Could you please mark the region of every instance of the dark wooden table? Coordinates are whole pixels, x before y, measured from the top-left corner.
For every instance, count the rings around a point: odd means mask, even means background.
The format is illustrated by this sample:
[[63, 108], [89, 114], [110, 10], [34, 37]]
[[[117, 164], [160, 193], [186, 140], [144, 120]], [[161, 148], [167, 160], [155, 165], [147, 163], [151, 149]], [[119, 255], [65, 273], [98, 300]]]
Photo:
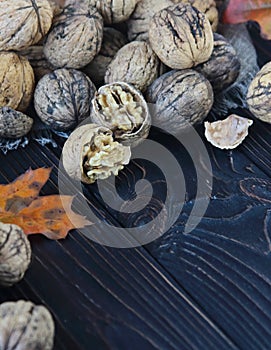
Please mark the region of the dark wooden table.
[[[208, 209], [197, 228], [188, 234], [183, 231], [194, 204], [196, 175], [188, 156], [166, 135], [153, 130], [150, 137], [166, 146], [181, 163], [186, 181], [186, 200], [183, 209], [174, 225], [160, 238], [145, 246], [128, 249], [119, 249], [103, 246], [90, 240], [80, 232], [72, 231], [66, 239], [61, 241], [51, 241], [41, 236], [30, 236], [33, 253], [32, 263], [23, 281], [11, 288], [0, 290], [0, 302], [11, 300], [26, 299], [47, 306], [54, 316], [56, 326], [55, 349], [135, 350], [142, 349], [208, 349], [250, 349], [271, 349], [271, 150], [271, 127], [263, 123], [255, 122], [248, 137], [242, 146], [232, 152], [218, 150], [206, 144], [213, 167], [213, 188]], [[151, 164], [142, 160], [133, 160], [116, 181], [124, 198], [133, 197], [135, 190], [135, 183], [142, 178], [152, 182], [154, 200], [144, 212], [123, 215], [115, 212], [102, 201], [97, 186], [84, 186], [84, 193], [92, 210], [96, 212], [100, 220], [109, 223], [115, 227], [130, 227], [138, 223], [142, 223], [159, 212], [167, 191], [163, 174]], [[58, 168], [61, 148], [42, 147], [33, 141], [26, 148], [0, 155], [0, 183], [7, 183], [28, 169], [47, 166], [53, 167], [51, 178], [44, 188], [42, 194], [58, 193]], [[82, 196], [78, 194], [74, 207], [79, 209]], [[90, 230], [99, 230], [94, 224]]]

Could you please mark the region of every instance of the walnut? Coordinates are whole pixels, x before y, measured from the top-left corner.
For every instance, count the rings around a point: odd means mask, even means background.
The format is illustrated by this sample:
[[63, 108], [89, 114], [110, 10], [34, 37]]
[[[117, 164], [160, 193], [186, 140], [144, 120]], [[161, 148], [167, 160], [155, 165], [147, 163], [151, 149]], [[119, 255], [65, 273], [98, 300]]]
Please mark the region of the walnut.
[[109, 65], [106, 71], [104, 81], [105, 79], [105, 83], [111, 83], [120, 81], [129, 83], [133, 85], [138, 89], [144, 92], [148, 86], [158, 77], [159, 59], [151, 48], [149, 44], [143, 41], [134, 41], [122, 47], [117, 53], [112, 61]]
[[31, 130], [33, 123], [33, 119], [22, 113], [18, 111], [14, 110], [9, 107], [1, 107], [0, 110], [0, 137], [9, 138], [17, 138], [21, 137], [25, 135]]
[[172, 0], [172, 2], [177, 4], [180, 3], [184, 3], [189, 4], [196, 8], [200, 11], [205, 14], [211, 25], [214, 32], [217, 30], [218, 23], [219, 19], [218, 11], [216, 7], [216, 3], [215, 0]]
[[46, 350], [50, 350], [53, 348], [54, 336], [54, 322], [50, 313], [44, 306], [39, 305], [35, 305], [31, 302], [22, 300], [15, 302], [5, 302], [0, 305], [0, 348], [4, 350], [35, 350], [39, 349]]
[[183, 131], [188, 128], [190, 124], [193, 125], [202, 122], [208, 114], [213, 104], [213, 91], [210, 83], [204, 76], [192, 69], [186, 69], [188, 70], [176, 71], [171, 71], [163, 75], [156, 80], [154, 82], [147, 91], [147, 101], [151, 103], [155, 104], [155, 112], [152, 116], [153, 124], [172, 134], [176, 134]]
[[92, 61], [92, 60], [99, 51], [101, 46], [103, 33], [103, 21], [101, 16], [95, 7], [87, 6], [81, 2], [80, 4], [72, 6], [68, 6], [57, 16], [55, 18], [52, 28], [46, 38], [44, 44], [44, 53], [46, 58], [52, 65], [58, 68], [64, 67], [67, 68], [79, 68], [83, 67]]
[[47, 0], [18, 0], [14, 1], [6, 0], [2, 0], [0, 3], [0, 34], [1, 32], [0, 41], [0, 51], [21, 50], [38, 42], [43, 38], [50, 28], [52, 23], [53, 13], [51, 6]]
[[267, 62], [261, 69], [257, 74], [251, 83], [248, 90], [247, 97], [247, 101], [249, 109], [254, 115], [257, 118], [267, 123], [271, 123], [271, 83], [270, 85], [271, 77], [271, 62]]
[[62, 155], [63, 166], [69, 176], [88, 184], [94, 183], [97, 179], [105, 179], [112, 175], [118, 175], [118, 172], [123, 169], [124, 165], [129, 163], [131, 155], [130, 147], [127, 147], [113, 140], [112, 132], [107, 128], [93, 124], [85, 124], [76, 129], [72, 133], [64, 145]]
[[232, 114], [227, 118], [221, 121], [217, 121], [212, 123], [206, 122], [204, 123], [205, 127], [205, 135], [207, 140], [213, 145], [221, 149], [233, 149], [242, 143], [248, 134], [248, 129], [253, 123], [253, 121], [239, 116], [234, 114]]
[[26, 58], [19, 56], [15, 53], [11, 52], [0, 52], [0, 107], [4, 106], [8, 106], [14, 109], [21, 111], [25, 111], [27, 108], [32, 98], [34, 87], [34, 73], [32, 68], [30, 64]]
[[137, 2], [139, 0], [113, 0], [115, 1], [109, 0], [97, 0], [96, 2], [96, 6], [99, 11], [102, 15], [106, 24], [119, 23], [124, 21], [128, 19], [134, 10]]
[[28, 59], [33, 69], [35, 76], [35, 80], [38, 81], [45, 75], [51, 72], [55, 69], [46, 59], [43, 52], [43, 46], [35, 45], [36, 46], [31, 46], [24, 50], [20, 51], [20, 54]]
[[[27, 237], [19, 226], [10, 224], [5, 224], [0, 222], [0, 285], [7, 287], [11, 286], [21, 280], [29, 266], [31, 258], [31, 249], [30, 244]], [[3, 348], [0, 346], [1, 350]]]
[[150, 129], [151, 120], [147, 104], [142, 94], [135, 88], [131, 85], [123, 82], [118, 82], [102, 86], [97, 92], [92, 102], [93, 104], [93, 113], [90, 115], [93, 122], [107, 127], [113, 131], [116, 140], [126, 145], [136, 146], [147, 137]]
[[172, 5], [172, 0], [142, 0], [138, 2], [134, 11], [130, 17], [127, 22], [128, 37], [130, 41], [137, 40], [143, 40], [147, 41], [149, 37], [149, 27], [150, 21], [154, 14], [163, 9]]
[[112, 60], [119, 49], [127, 43], [127, 39], [122, 33], [117, 30], [113, 28], [107, 27], [109, 28], [104, 28], [103, 39], [101, 49], [98, 54], [89, 64], [82, 69], [84, 73], [88, 75], [92, 80], [95, 84], [100, 85], [104, 83], [104, 77], [107, 67]]
[[225, 89], [235, 82], [238, 76], [240, 71], [241, 65], [235, 50], [233, 46], [221, 35], [214, 33], [214, 47], [213, 52], [209, 60], [195, 67], [196, 70], [204, 75], [210, 82], [215, 92], [219, 92]]
[[85, 119], [90, 116], [91, 110], [91, 100], [93, 99], [96, 89], [94, 85], [88, 77], [84, 73], [74, 69], [68, 69], [62, 68], [46, 75], [38, 82], [34, 95], [34, 105], [37, 113], [41, 120], [52, 128], [59, 131], [66, 131], [74, 128]]
[[150, 22], [149, 34], [149, 38], [152, 48], [164, 64], [174, 69], [183, 69], [190, 68], [206, 61], [210, 58], [213, 48], [213, 34], [211, 26], [206, 16], [195, 8], [188, 4], [176, 4], [178, 5], [171, 6], [156, 13], [152, 18]]

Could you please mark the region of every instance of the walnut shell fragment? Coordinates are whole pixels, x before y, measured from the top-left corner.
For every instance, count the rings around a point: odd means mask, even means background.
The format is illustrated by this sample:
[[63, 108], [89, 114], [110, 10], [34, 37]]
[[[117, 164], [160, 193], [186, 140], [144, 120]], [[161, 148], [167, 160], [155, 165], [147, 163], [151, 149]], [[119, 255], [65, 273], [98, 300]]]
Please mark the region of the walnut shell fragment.
[[135, 88], [131, 85], [123, 82], [115, 82], [117, 83], [108, 84], [101, 87], [100, 88], [92, 101], [93, 107], [93, 112], [91, 116], [92, 122], [105, 126], [113, 131], [115, 139], [125, 145], [128, 145], [134, 147], [143, 141], [148, 135], [151, 124], [151, 120], [147, 104], [142, 94]]
[[240, 145], [248, 135], [248, 128], [253, 124], [252, 120], [238, 116], [238, 115], [233, 114], [223, 120], [210, 123], [211, 122], [204, 122], [205, 128], [205, 134], [206, 138], [212, 145], [221, 149], [233, 149]]
[[[5, 224], [0, 222], [0, 285], [7, 287], [11, 286], [21, 280], [29, 266], [31, 259], [31, 247], [27, 237], [19, 226], [10, 224]], [[1, 349], [5, 349], [0, 346]]]
[[187, 129], [191, 126], [202, 122], [207, 116], [213, 105], [213, 92], [211, 84], [204, 76], [192, 69], [186, 69], [188, 70], [174, 71], [174, 70], [167, 73], [156, 79], [152, 85], [147, 89], [147, 102], [155, 104], [155, 113], [152, 114], [152, 120], [154, 125], [172, 134], [177, 134]]
[[106, 84], [120, 81], [132, 84], [138, 89], [144, 92], [148, 86], [158, 77], [159, 64], [159, 60], [149, 44], [143, 41], [134, 41], [122, 47], [117, 53], [107, 68], [104, 79]]
[[254, 116], [262, 121], [266, 122], [271, 124], [271, 83], [270, 85], [271, 77], [271, 62], [267, 62], [256, 75], [252, 81], [249, 87], [247, 95], [247, 102], [249, 109]]
[[79, 3], [72, 6], [68, 6], [54, 19], [54, 23], [44, 42], [44, 53], [47, 60], [54, 66], [58, 68], [64, 67], [67, 68], [80, 68], [85, 66], [92, 61], [92, 60], [99, 51], [101, 47], [103, 32], [103, 21], [101, 16], [95, 7], [89, 6], [83, 3]]
[[14, 109], [24, 112], [27, 108], [32, 98], [35, 83], [34, 78], [34, 73], [32, 67], [27, 59], [12, 52], [0, 52], [0, 107], [4, 106], [8, 106]]
[[88, 184], [94, 183], [97, 179], [105, 179], [112, 175], [118, 175], [118, 172], [123, 169], [123, 167], [129, 163], [131, 155], [130, 147], [127, 147], [113, 140], [113, 134], [109, 129], [95, 124], [85, 124], [75, 129], [63, 146], [62, 157], [63, 166], [67, 173], [70, 177]]
[[22, 300], [15, 302], [5, 302], [0, 305], [0, 348], [4, 350], [20, 349], [21, 350], [37, 350], [35, 349], [50, 350], [53, 348], [54, 338], [54, 322], [50, 313], [44, 306], [39, 305], [35, 305], [31, 302]]
[[240, 61], [234, 48], [223, 36], [216, 33], [214, 33], [214, 48], [211, 57], [205, 62], [195, 67], [195, 69], [206, 77], [210, 82], [215, 92], [219, 92], [224, 90], [228, 87], [235, 82], [240, 72], [241, 66]]
[[52, 128], [59, 131], [65, 131], [73, 129], [82, 121], [90, 116], [92, 107], [91, 102], [97, 89], [92, 82], [83, 72], [73, 69], [68, 69], [62, 68], [46, 75], [38, 82], [34, 95], [34, 105], [37, 113], [41, 120]]
[[142, 0], [137, 3], [134, 11], [130, 17], [127, 22], [127, 29], [128, 37], [130, 41], [137, 40], [142, 40], [147, 41], [149, 37], [149, 26], [151, 19], [154, 15], [154, 14], [163, 9], [172, 5], [172, 0]]
[[179, 4], [168, 7], [156, 13], [152, 18], [150, 22], [149, 34], [149, 38], [151, 46], [162, 62], [171, 68], [176, 69], [183, 69], [190, 68], [206, 61], [210, 58], [213, 50], [213, 33], [210, 23], [204, 14], [188, 4]]
[[25, 135], [31, 130], [33, 123], [33, 119], [24, 114], [9, 107], [3, 107], [1, 108], [0, 109], [0, 137], [9, 138], [19, 138]]
[[97, 0], [96, 2], [96, 6], [99, 11], [103, 17], [105, 24], [109, 24], [118, 23], [122, 22], [128, 19], [134, 10], [137, 2], [139, 0], [113, 0], [115, 1], [109, 0]]
[[127, 43], [127, 39], [122, 33], [115, 29], [110, 27], [104, 28], [102, 45], [100, 51], [90, 63], [82, 69], [84, 73], [88, 75], [95, 84], [100, 85], [104, 83], [104, 76], [107, 68], [110, 63], [119, 49]]
[[0, 26], [0, 51], [19, 50], [24, 49], [39, 42], [49, 30], [52, 24], [53, 12], [51, 6], [47, 0], [18, 0], [14, 1], [6, 0], [0, 0], [0, 19], [1, 17]]

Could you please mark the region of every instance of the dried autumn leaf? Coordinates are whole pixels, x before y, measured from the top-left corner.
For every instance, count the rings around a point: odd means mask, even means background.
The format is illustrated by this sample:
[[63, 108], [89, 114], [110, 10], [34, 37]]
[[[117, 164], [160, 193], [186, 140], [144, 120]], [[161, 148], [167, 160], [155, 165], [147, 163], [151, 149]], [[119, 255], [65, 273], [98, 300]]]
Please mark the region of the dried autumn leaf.
[[229, 23], [233, 24], [238, 23], [242, 23], [251, 20], [258, 22], [260, 24], [262, 31], [262, 35], [267, 39], [271, 39], [271, 22], [270, 18], [271, 14], [271, 0], [251, 0], [247, 1], [239, 0], [230, 0], [227, 8], [223, 16], [223, 23]]
[[57, 195], [44, 196], [38, 197], [40, 190], [47, 181], [50, 175], [51, 169], [41, 168], [34, 170], [29, 170], [24, 174], [18, 177], [15, 181], [10, 184], [4, 185], [0, 185], [1, 198], [0, 199], [0, 222], [15, 224], [21, 227], [28, 236], [28, 234], [41, 233], [51, 239], [58, 239], [65, 238], [68, 232], [72, 229], [84, 227], [92, 224], [82, 216], [74, 212], [71, 208], [73, 196]]

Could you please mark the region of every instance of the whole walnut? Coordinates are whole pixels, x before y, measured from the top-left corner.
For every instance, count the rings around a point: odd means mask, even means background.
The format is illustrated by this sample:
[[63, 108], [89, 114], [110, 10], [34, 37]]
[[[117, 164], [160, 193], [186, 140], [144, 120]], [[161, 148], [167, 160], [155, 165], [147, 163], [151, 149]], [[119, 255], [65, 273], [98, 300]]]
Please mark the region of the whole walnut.
[[20, 300], [16, 302], [5, 302], [0, 305], [0, 349], [7, 350], [42, 350], [50, 350], [53, 348], [54, 338], [54, 322], [50, 313], [44, 306], [36, 305], [29, 301]]
[[124, 21], [128, 19], [134, 10], [137, 2], [139, 0], [113, 0], [115, 1], [109, 0], [97, 0], [96, 2], [96, 6], [99, 11], [103, 17], [105, 23], [108, 24], [119, 23]]
[[101, 16], [95, 7], [85, 5], [84, 3], [72, 6], [66, 6], [62, 12], [54, 18], [54, 23], [44, 42], [44, 53], [47, 60], [54, 66], [58, 68], [64, 67], [67, 68], [81, 68], [88, 64], [100, 50], [103, 36], [103, 21]]
[[154, 14], [163, 9], [172, 5], [173, 4], [171, 0], [142, 0], [137, 3], [134, 11], [130, 17], [127, 22], [127, 29], [128, 37], [130, 41], [137, 40], [143, 40], [147, 41], [149, 37], [149, 27], [150, 21]]
[[189, 4], [196, 8], [203, 13], [204, 13], [211, 24], [214, 33], [217, 29], [218, 24], [219, 20], [218, 10], [217, 9], [215, 0], [171, 0], [175, 3], [184, 3]]
[[38, 82], [34, 95], [34, 105], [37, 113], [41, 120], [52, 128], [59, 131], [66, 131], [74, 128], [85, 119], [90, 116], [91, 110], [91, 100], [93, 99], [96, 89], [92, 82], [83, 72], [73, 69], [68, 69], [62, 68], [46, 75]]
[[208, 60], [212, 54], [213, 48], [213, 33], [210, 23], [204, 14], [188, 4], [178, 4], [164, 9], [156, 13], [152, 18], [150, 22], [149, 34], [149, 38], [152, 48], [164, 64], [174, 69], [184, 69], [193, 67]]
[[[0, 222], [0, 285], [7, 287], [11, 286], [21, 280], [29, 266], [31, 259], [31, 249], [30, 244], [27, 237], [19, 226], [11, 224], [5, 224]], [[0, 346], [1, 350], [3, 348]]]
[[240, 72], [241, 66], [240, 61], [234, 48], [223, 36], [216, 33], [214, 33], [214, 48], [211, 56], [209, 60], [195, 67], [195, 69], [206, 77], [210, 82], [215, 92], [218, 92], [224, 90], [233, 83], [235, 82]]
[[22, 112], [26, 110], [32, 98], [35, 83], [33, 70], [28, 60], [24, 57], [20, 56], [13, 52], [0, 52], [0, 107], [7, 106]]
[[6, 0], [0, 0], [0, 19], [1, 17], [0, 26], [0, 51], [19, 50], [35, 44], [41, 40], [49, 30], [52, 24], [53, 12], [52, 8], [47, 0], [38, 0], [34, 1], [30, 0], [18, 0], [14, 1]]
[[127, 43], [126, 37], [122, 33], [115, 29], [110, 27], [104, 27], [103, 39], [101, 49], [98, 54], [89, 64], [82, 69], [84, 73], [88, 75], [95, 84], [99, 85], [104, 83], [104, 77], [107, 67], [112, 60], [119, 49]]
[[260, 70], [252, 81], [249, 87], [247, 95], [247, 102], [249, 109], [254, 116], [259, 119], [263, 121], [271, 124], [271, 83], [270, 85], [271, 77], [271, 62], [267, 62]]
[[167, 73], [158, 78], [147, 90], [147, 102], [155, 104], [152, 116], [153, 124], [172, 134], [177, 134], [188, 129], [190, 125], [194, 125], [202, 122], [208, 114], [213, 104], [213, 92], [211, 84], [209, 82], [204, 76], [192, 69], [178, 71], [174, 70]]
[[21, 137], [25, 135], [31, 130], [33, 123], [33, 119], [26, 115], [9, 107], [5, 106], [6, 107], [0, 107], [0, 137], [9, 138], [17, 138]]
[[114, 58], [108, 66], [104, 77], [105, 83], [121, 82], [120, 81], [132, 84], [138, 89], [144, 92], [148, 86], [158, 77], [159, 62], [158, 58], [152, 49], [149, 44], [143, 41], [134, 41], [127, 44], [120, 49], [117, 53]]

